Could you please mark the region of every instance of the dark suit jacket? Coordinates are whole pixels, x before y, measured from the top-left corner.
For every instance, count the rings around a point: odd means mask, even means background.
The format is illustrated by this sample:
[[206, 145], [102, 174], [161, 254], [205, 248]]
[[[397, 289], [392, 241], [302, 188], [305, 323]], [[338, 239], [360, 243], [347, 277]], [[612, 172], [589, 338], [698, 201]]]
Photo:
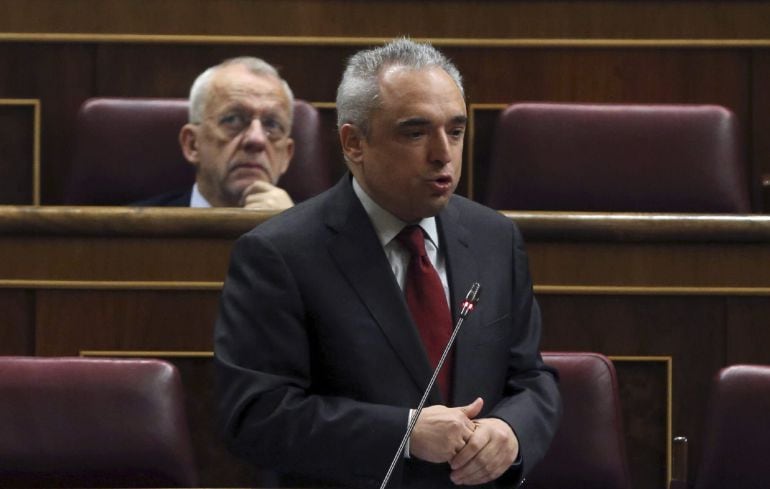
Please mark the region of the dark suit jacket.
[[133, 203], [134, 206], [151, 207], [189, 207], [192, 194], [192, 187], [185, 190], [171, 192], [156, 196]]
[[[219, 406], [225, 437], [232, 449], [259, 466], [309, 478], [319, 483], [357, 487], [378, 487], [405, 432], [409, 408], [416, 408], [432, 372], [403, 296], [368, 217], [354, 193], [348, 176], [328, 191], [273, 218], [240, 238], [234, 246], [215, 331], [215, 357]], [[485, 401], [483, 415], [503, 418], [519, 437], [525, 475], [542, 457], [556, 429], [561, 407], [555, 373], [543, 365], [539, 354], [540, 314], [533, 295], [522, 238], [515, 225], [499, 213], [455, 195], [437, 218], [441, 245], [446, 253], [451, 299], [458, 306], [472, 282], [478, 281], [483, 289], [478, 307], [463, 324], [455, 346], [452, 401], [446, 404], [435, 386], [427, 404], [463, 405], [481, 396]], [[452, 487], [447, 464], [432, 464], [412, 459], [400, 463], [388, 487]], [[511, 471], [497, 482], [515, 483], [522, 474]]]

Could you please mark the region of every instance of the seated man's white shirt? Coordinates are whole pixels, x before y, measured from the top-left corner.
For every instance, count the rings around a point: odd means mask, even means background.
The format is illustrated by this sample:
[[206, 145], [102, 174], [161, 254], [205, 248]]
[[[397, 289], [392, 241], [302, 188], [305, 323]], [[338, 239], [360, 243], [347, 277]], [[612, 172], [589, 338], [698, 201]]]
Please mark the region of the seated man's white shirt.
[[200, 192], [197, 183], [195, 183], [192, 190], [191, 196], [190, 207], [193, 208], [211, 208], [211, 205]]

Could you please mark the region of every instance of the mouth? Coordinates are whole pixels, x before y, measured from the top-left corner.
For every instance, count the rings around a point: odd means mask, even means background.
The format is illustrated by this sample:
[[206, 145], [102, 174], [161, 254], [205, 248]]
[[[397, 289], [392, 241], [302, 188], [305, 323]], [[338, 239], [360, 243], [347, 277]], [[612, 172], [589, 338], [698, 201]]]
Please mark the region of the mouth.
[[245, 162], [241, 163], [237, 163], [230, 168], [230, 173], [234, 174], [238, 174], [242, 173], [251, 174], [261, 173], [269, 178], [270, 175], [267, 169], [263, 164], [256, 162]]
[[451, 175], [439, 175], [439, 176], [429, 179], [428, 183], [431, 188], [439, 193], [444, 193], [452, 190], [453, 186], [453, 179]]

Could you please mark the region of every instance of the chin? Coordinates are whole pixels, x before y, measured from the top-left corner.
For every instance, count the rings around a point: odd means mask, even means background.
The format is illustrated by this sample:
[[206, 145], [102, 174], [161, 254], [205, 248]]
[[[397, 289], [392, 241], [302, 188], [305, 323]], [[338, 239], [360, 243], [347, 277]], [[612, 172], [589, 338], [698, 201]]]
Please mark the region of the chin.
[[417, 220], [436, 216], [445, 208], [448, 203], [448, 199], [443, 199], [440, 201], [432, 202], [429, 206], [424, 207]]

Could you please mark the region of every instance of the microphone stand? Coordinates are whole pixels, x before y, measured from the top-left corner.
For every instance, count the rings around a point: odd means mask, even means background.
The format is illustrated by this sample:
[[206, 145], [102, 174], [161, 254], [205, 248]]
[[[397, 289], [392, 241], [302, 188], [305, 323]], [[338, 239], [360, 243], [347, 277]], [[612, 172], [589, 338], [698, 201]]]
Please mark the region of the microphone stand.
[[461, 326], [467, 316], [474, 308], [479, 299], [481, 288], [479, 282], [474, 282], [468, 292], [464, 301], [456, 324], [446, 346], [432, 375], [414, 414], [410, 420], [405, 434], [393, 458], [385, 476], [380, 486], [380, 489], [385, 489], [394, 469], [413, 430], [431, 390], [454, 342]]

